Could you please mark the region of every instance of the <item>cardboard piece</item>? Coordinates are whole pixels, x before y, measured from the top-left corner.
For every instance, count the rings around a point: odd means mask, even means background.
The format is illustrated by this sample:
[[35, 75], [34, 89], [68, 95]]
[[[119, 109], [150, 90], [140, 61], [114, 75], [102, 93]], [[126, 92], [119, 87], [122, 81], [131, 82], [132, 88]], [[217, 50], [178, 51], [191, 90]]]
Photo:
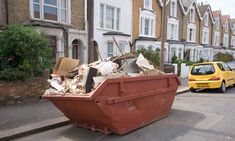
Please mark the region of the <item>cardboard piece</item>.
[[77, 66], [78, 68], [79, 62], [80, 61], [76, 59], [66, 58], [59, 58], [54, 68], [53, 73], [54, 74], [56, 74], [60, 76], [63, 75], [68, 75], [68, 73], [72, 70], [74, 70]]

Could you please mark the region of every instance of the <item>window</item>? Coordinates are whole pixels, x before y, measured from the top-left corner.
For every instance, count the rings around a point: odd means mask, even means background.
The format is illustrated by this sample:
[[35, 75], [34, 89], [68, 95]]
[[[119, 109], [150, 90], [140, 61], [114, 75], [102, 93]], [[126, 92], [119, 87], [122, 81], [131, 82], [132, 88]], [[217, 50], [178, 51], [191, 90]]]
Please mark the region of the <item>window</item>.
[[226, 22], [225, 27], [225, 32], [228, 32], [228, 22]]
[[108, 57], [112, 57], [114, 54], [113, 42], [107, 42], [107, 47], [108, 55], [107, 53]]
[[106, 6], [106, 28], [110, 29], [114, 29], [114, 12], [115, 8], [110, 6]]
[[33, 0], [33, 18], [41, 19], [44, 20], [55, 21], [65, 23], [69, 22], [68, 21], [68, 0]]
[[217, 46], [217, 48], [220, 44], [220, 33], [219, 32], [215, 32], [214, 39], [214, 46]]
[[34, 17], [35, 18], [40, 18], [41, 13], [40, 12], [40, 1], [38, 0], [33, 0], [33, 6], [34, 12], [33, 10], [34, 15], [33, 13]]
[[115, 30], [120, 30], [120, 22], [121, 10], [122, 9], [111, 6], [103, 4], [100, 4], [100, 27], [103, 28]]
[[219, 20], [218, 18], [215, 24], [215, 29], [218, 30], [219, 30], [220, 22], [219, 24]]
[[120, 8], [117, 8], [117, 14], [116, 27], [117, 30], [120, 30]]
[[202, 43], [207, 44], [209, 44], [209, 32], [208, 28], [204, 28], [202, 34]]
[[53, 48], [52, 49], [52, 53], [51, 57], [54, 59], [56, 59], [57, 53], [57, 49], [56, 40], [56, 36], [48, 36], [49, 40], [49, 47]]
[[144, 8], [148, 9], [152, 9], [152, 0], [144, 0]]
[[225, 34], [223, 40], [223, 45], [224, 47], [228, 47], [228, 36], [229, 35]]
[[173, 23], [169, 23], [169, 27], [168, 30], [169, 28], [168, 33], [168, 39], [174, 40], [178, 40], [178, 25]]
[[205, 64], [201, 65], [195, 65], [192, 69], [191, 74], [194, 75], [203, 75], [214, 74], [215, 72], [214, 66], [211, 64]]
[[196, 32], [195, 25], [189, 25], [188, 30], [188, 41], [191, 42], [195, 42], [196, 38]]
[[195, 22], [195, 9], [193, 8], [191, 9], [190, 10], [190, 22]]
[[104, 4], [100, 4], [100, 27], [103, 28], [104, 28]]
[[145, 17], [141, 17], [141, 35], [148, 36], [154, 36], [154, 19], [152, 19]]
[[[125, 43], [124, 42], [120, 42], [122, 43], [119, 43], [119, 46], [122, 52], [125, 52], [126, 51], [125, 47]], [[119, 50], [119, 52], [120, 52], [120, 51]]]
[[206, 13], [204, 17], [204, 26], [208, 26], [208, 13]]
[[235, 37], [234, 36], [230, 37], [232, 38], [231, 41], [231, 45], [234, 49], [235, 45]]
[[175, 0], [171, 0], [171, 9], [170, 16], [175, 17], [177, 17], [177, 4]]

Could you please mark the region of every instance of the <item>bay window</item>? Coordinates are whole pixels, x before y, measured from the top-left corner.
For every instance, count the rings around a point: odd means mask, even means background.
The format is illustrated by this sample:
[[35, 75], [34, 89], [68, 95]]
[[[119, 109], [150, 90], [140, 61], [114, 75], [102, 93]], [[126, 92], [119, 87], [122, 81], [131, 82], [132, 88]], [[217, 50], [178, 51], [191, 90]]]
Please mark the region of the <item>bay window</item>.
[[104, 28], [114, 30], [120, 30], [120, 24], [121, 14], [121, 10], [122, 9], [118, 8], [104, 4], [101, 3], [100, 6], [100, 11], [99, 15], [100, 13], [99, 19], [100, 17], [100, 28]]
[[70, 0], [32, 0], [32, 17], [36, 19], [46, 20], [50, 21], [54, 21], [63, 23], [67, 23], [69, 22], [68, 15], [68, 1]]

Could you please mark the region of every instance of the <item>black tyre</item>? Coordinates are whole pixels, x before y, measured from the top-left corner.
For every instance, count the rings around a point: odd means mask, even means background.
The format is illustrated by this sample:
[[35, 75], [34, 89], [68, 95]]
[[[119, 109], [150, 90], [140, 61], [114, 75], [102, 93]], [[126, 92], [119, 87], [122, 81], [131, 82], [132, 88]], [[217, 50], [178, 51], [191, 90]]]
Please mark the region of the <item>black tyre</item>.
[[224, 81], [221, 83], [221, 87], [219, 89], [220, 94], [221, 93], [225, 93], [226, 91], [226, 85]]
[[192, 93], [196, 93], [196, 89], [190, 88], [190, 90]]

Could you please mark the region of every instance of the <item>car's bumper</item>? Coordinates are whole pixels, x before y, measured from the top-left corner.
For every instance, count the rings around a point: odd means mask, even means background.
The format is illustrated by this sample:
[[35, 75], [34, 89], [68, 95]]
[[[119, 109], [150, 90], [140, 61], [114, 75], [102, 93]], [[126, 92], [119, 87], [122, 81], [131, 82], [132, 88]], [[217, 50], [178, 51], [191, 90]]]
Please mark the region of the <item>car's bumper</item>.
[[221, 81], [189, 81], [188, 84], [189, 88], [198, 89], [213, 89], [220, 88], [221, 84]]

